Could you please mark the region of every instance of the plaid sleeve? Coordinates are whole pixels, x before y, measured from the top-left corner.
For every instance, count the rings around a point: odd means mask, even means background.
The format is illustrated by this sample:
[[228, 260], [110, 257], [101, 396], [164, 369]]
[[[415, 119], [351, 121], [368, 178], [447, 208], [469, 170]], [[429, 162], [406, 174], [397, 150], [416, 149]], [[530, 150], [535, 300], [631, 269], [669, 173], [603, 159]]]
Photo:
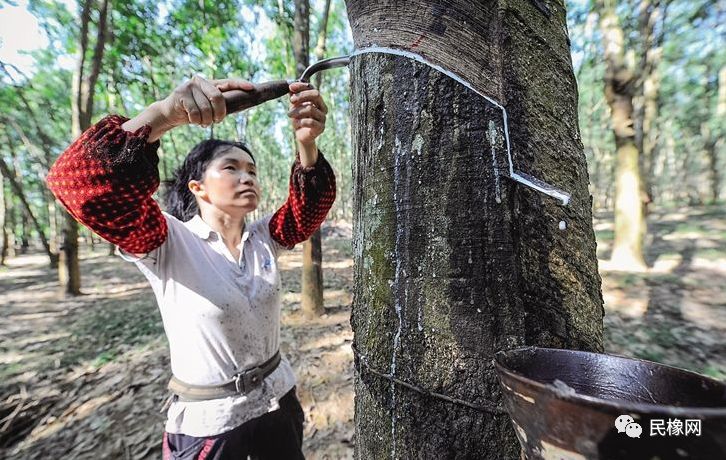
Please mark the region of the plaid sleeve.
[[303, 167], [297, 154], [291, 172], [288, 197], [285, 203], [272, 216], [269, 223], [270, 236], [282, 246], [289, 248], [300, 242], [307, 240], [320, 226], [325, 219], [336, 197], [336, 185], [335, 176], [331, 166], [319, 150], [317, 162], [313, 166]]
[[147, 125], [132, 133], [124, 130], [121, 126], [128, 118], [110, 114], [86, 131], [69, 147], [63, 152], [53, 165], [47, 177], [47, 186], [74, 218], [103, 238], [130, 253], [147, 253], [160, 246], [166, 240], [168, 229], [160, 208], [151, 196], [159, 187], [158, 157], [156, 152], [160, 142], [146, 143], [151, 129]]

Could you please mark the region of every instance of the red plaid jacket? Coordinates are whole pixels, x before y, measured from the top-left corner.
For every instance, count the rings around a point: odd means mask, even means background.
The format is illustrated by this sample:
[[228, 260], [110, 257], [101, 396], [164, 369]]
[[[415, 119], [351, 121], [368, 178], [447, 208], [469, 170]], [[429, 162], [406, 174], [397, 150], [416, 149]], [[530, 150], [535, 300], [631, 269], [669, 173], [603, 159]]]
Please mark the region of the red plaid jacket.
[[[156, 152], [160, 142], [147, 143], [150, 127], [146, 126], [133, 133], [125, 131], [121, 126], [128, 118], [110, 114], [82, 134], [55, 162], [47, 177], [48, 187], [74, 218], [108, 241], [131, 253], [147, 253], [160, 246], [167, 238], [167, 224], [159, 206], [152, 196], [159, 186], [158, 157]], [[316, 165], [303, 168], [297, 155], [292, 167], [287, 201], [272, 216], [269, 225], [271, 236], [283, 246], [290, 247], [307, 239], [323, 222], [335, 199], [336, 187], [334, 172], [320, 151]]]

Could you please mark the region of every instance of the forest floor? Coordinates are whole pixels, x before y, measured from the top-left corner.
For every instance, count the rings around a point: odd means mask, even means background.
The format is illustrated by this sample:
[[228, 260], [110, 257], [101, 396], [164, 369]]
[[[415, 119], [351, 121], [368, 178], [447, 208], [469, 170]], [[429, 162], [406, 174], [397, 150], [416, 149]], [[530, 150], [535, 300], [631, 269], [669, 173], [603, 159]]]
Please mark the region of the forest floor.
[[[41, 255], [24, 255], [8, 260], [8, 267], [0, 268], [0, 389], [0, 447], [0, 458], [37, 459], [57, 458], [88, 459], [151, 459], [159, 456], [164, 415], [159, 412], [169, 374], [167, 350], [155, 301], [143, 276], [134, 265], [106, 255], [106, 245], [82, 255], [83, 297], [58, 300], [54, 275]], [[651, 215], [648, 260], [652, 268], [639, 274], [601, 269], [606, 310], [606, 352], [663, 362], [726, 380], [726, 208], [699, 208]], [[288, 292], [283, 299], [282, 350], [291, 362], [298, 378], [298, 393], [306, 414], [304, 449], [309, 459], [353, 458], [353, 379], [350, 320], [352, 269], [349, 225], [327, 226], [324, 239], [325, 316], [309, 321], [299, 310], [301, 248], [281, 257], [283, 284]], [[606, 260], [612, 238], [612, 216], [602, 215], [595, 221], [599, 257]]]

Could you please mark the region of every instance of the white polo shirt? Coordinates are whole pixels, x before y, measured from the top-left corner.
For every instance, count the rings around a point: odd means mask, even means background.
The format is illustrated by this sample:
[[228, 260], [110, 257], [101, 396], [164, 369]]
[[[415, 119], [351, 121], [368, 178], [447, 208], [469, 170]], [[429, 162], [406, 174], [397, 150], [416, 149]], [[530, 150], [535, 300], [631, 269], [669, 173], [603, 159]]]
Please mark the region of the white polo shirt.
[[[183, 222], [164, 212], [168, 227], [168, 237], [160, 247], [140, 258], [119, 249], [122, 258], [135, 263], [149, 281], [156, 297], [169, 344], [172, 374], [185, 383], [201, 385], [217, 384], [230, 380], [235, 373], [264, 363], [279, 349], [281, 280], [277, 264], [277, 253], [286, 249], [271, 238], [268, 225], [271, 215], [247, 225], [239, 245], [240, 257], [236, 261], [218, 234], [197, 215], [188, 222]], [[261, 385], [246, 395], [194, 402], [173, 401], [167, 413], [166, 431], [200, 437], [224, 433], [251, 419], [278, 408], [278, 402], [296, 383], [290, 363], [283, 357], [279, 366]]]

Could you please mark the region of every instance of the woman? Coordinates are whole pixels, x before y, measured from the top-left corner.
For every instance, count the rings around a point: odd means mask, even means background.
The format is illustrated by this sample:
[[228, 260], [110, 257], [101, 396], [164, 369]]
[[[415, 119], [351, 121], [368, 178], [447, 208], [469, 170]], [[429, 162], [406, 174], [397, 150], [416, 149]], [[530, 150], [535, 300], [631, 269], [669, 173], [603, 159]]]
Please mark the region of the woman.
[[164, 459], [282, 459], [301, 459], [303, 412], [295, 393], [295, 379], [290, 364], [279, 355], [280, 276], [277, 266], [277, 254], [307, 239], [322, 223], [335, 198], [335, 178], [331, 167], [317, 148], [315, 140], [324, 131], [327, 108], [319, 92], [305, 83], [291, 83], [290, 110], [298, 151], [291, 173], [288, 200], [274, 214], [248, 224], [245, 216], [257, 208], [261, 192], [255, 160], [245, 144], [207, 139], [194, 147], [176, 173], [166, 196], [167, 212], [162, 211], [152, 197], [159, 184], [157, 151], [160, 137], [168, 130], [188, 123], [206, 126], [223, 120], [226, 114], [222, 93], [233, 89], [252, 90], [253, 84], [233, 79], [209, 81], [196, 77], [175, 89], [166, 99], [154, 103], [133, 119], [109, 115], [88, 130], [59, 157], [47, 177], [49, 188], [75, 218], [118, 247], [123, 259], [134, 262], [151, 283], [158, 303], [170, 349], [173, 395], [168, 409], [163, 444]]

